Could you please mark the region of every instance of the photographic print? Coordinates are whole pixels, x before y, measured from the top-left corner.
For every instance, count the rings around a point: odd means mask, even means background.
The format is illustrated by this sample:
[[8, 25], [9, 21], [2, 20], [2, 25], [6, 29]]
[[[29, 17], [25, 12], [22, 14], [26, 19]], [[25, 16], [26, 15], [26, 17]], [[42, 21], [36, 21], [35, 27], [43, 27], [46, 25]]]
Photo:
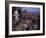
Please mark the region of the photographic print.
[[28, 35], [32, 35], [35, 34], [36, 35], [40, 35], [41, 34], [42, 35], [44, 30], [43, 26], [44, 28], [43, 24], [44, 26], [43, 21], [44, 23], [43, 19], [44, 21], [43, 15], [43, 11], [44, 13], [43, 8], [43, 4], [41, 3], [36, 4], [35, 2], [35, 4], [33, 3], [31, 4], [26, 2], [26, 3], [21, 2], [23, 3], [18, 2], [20, 3], [13, 3], [11, 4], [10, 2], [9, 7], [9, 12], [8, 19], [9, 17], [8, 26], [8, 31], [9, 29], [8, 34], [10, 36], [19, 36], [20, 35], [21, 36], [26, 35], [24, 36]]
[[12, 7], [12, 31], [23, 31], [36, 30], [40, 30], [40, 8], [32, 7]]

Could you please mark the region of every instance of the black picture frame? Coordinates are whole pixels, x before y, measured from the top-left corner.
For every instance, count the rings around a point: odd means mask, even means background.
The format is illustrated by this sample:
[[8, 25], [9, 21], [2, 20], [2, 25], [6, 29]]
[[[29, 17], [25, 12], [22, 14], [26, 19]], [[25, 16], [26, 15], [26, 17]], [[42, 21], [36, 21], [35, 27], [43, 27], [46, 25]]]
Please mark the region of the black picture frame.
[[[22, 2], [18, 1], [5, 1], [5, 37], [19, 37], [30, 36], [34, 36], [45, 35], [45, 3], [37, 2], [26, 2], [20, 1]], [[35, 4], [39, 5], [43, 5], [43, 33], [32, 34], [28, 34], [18, 35], [9, 35], [9, 25], [8, 27], [9, 23], [8, 25], [9, 17], [9, 6], [10, 2], [12, 4], [18, 3], [29, 4], [34, 4], [35, 6]]]

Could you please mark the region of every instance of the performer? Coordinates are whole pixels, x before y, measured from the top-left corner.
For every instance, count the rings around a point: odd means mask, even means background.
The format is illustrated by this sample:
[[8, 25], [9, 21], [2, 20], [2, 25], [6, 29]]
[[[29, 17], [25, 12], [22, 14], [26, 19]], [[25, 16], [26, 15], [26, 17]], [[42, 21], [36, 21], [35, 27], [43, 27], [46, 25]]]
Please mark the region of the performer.
[[14, 13], [15, 19], [18, 23], [19, 19], [19, 14], [17, 10], [17, 8], [15, 12]]

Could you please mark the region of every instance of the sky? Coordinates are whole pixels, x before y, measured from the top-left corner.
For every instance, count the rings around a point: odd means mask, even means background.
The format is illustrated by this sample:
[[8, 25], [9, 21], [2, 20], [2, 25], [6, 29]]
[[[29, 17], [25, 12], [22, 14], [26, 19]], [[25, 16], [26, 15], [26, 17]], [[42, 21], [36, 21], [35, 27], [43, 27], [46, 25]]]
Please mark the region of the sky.
[[36, 13], [40, 13], [40, 8], [34, 8], [30, 7], [32, 8], [28, 7], [22, 7], [22, 10], [27, 10], [27, 12], [31, 13], [29, 12]]

